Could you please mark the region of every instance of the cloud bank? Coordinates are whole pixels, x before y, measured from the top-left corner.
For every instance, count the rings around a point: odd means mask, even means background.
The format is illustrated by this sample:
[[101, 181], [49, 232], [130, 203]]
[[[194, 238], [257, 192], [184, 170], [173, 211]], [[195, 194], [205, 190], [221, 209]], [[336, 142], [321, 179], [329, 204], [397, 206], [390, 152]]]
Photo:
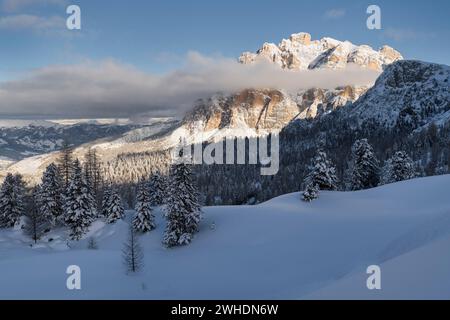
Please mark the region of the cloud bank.
[[297, 72], [284, 71], [270, 63], [261, 62], [253, 65], [242, 65], [231, 59], [220, 57], [208, 57], [192, 51], [187, 55], [184, 67], [162, 75], [145, 73], [132, 66], [112, 60], [97, 62], [92, 61], [76, 65], [62, 65], [50, 66], [36, 70], [21, 79], [0, 83], [0, 116], [88, 117], [128, 117], [143, 113], [153, 116], [181, 116], [200, 98], [206, 98], [218, 92], [231, 93], [247, 88], [267, 88], [282, 89], [293, 92], [314, 87], [329, 88], [352, 84], [367, 85], [373, 83], [380, 73], [352, 66], [342, 70], [312, 70]]
[[27, 7], [35, 6], [50, 5], [57, 5], [62, 6], [67, 4], [67, 0], [3, 0], [2, 4], [1, 2], [1, 7], [3, 11], [10, 12], [15, 12], [23, 9]]
[[30, 29], [35, 31], [39, 31], [55, 29], [63, 29], [65, 26], [65, 20], [61, 17], [56, 16], [50, 17], [44, 17], [32, 15], [24, 14], [18, 15], [12, 15], [4, 17], [0, 17], [0, 29], [17, 30]]

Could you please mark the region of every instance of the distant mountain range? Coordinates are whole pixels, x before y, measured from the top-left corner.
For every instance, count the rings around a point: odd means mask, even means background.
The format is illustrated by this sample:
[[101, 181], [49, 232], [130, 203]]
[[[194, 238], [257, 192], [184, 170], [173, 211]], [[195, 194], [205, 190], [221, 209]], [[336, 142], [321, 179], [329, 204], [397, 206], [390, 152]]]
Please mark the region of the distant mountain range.
[[8, 120], [10, 121], [0, 121], [0, 156], [11, 161], [23, 159], [30, 156], [56, 151], [60, 149], [64, 140], [68, 140], [73, 146], [77, 146], [87, 142], [107, 137], [117, 136], [138, 127], [134, 125], [101, 124], [93, 123], [82, 123], [70, 125], [61, 125], [48, 121]]

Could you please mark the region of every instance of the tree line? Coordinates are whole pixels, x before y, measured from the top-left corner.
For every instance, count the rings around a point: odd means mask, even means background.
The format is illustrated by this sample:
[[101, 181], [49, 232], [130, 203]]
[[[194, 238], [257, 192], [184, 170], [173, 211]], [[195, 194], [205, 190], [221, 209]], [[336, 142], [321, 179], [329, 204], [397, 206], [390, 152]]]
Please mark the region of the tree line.
[[[417, 177], [416, 167], [413, 161], [406, 152], [402, 151], [397, 152], [385, 162], [384, 166], [380, 169], [380, 163], [367, 139], [356, 140], [352, 148], [350, 166], [348, 173], [347, 179], [344, 183], [347, 187], [347, 189], [355, 191], [369, 189], [381, 185], [412, 179]], [[338, 189], [339, 180], [336, 174], [336, 167], [328, 157], [325, 151], [319, 150], [313, 159], [304, 183], [306, 187], [303, 193], [303, 200], [309, 202], [318, 198], [320, 190], [334, 191]]]

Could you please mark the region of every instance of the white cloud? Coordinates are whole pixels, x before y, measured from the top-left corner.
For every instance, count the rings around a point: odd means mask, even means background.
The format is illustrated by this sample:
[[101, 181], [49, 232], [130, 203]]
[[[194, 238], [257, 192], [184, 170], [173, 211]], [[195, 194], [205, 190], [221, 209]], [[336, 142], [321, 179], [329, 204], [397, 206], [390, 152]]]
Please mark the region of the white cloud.
[[395, 28], [389, 27], [391, 28], [387, 28], [384, 32], [384, 36], [390, 39], [392, 39], [396, 41], [415, 40], [420, 39], [428, 39], [435, 38], [437, 34], [419, 31], [415, 31], [411, 29], [407, 29]]
[[335, 9], [331, 9], [325, 12], [324, 17], [328, 19], [338, 19], [344, 17], [346, 14], [346, 10], [344, 9], [339, 8]]
[[125, 117], [141, 113], [147, 113], [154, 116], [167, 116], [182, 115], [198, 98], [206, 98], [217, 92], [234, 92], [247, 88], [273, 88], [291, 91], [313, 87], [330, 88], [345, 85], [359, 84], [364, 85], [373, 83], [380, 73], [352, 66], [340, 71], [320, 70], [296, 72], [290, 72], [282, 70], [270, 63], [261, 63], [253, 65], [241, 65], [234, 60], [220, 57], [211, 58], [192, 51], [187, 57], [184, 68], [162, 75], [157, 75], [145, 73], [131, 66], [122, 64], [111, 60], [98, 63], [88, 62], [77, 65], [51, 66], [37, 70], [22, 79], [0, 83], [0, 116], [26, 115], [30, 116], [35, 115], [69, 117]]
[[10, 12], [15, 12], [30, 6], [47, 5], [58, 5], [63, 6], [67, 4], [67, 0], [3, 0], [1, 8], [5, 11]]
[[56, 16], [50, 17], [43, 17], [34, 15], [22, 14], [17, 15], [13, 15], [2, 17], [0, 17], [0, 29], [15, 30], [23, 30], [28, 29], [30, 30], [41, 31], [53, 29], [61, 29], [65, 27], [65, 20], [61, 17]]

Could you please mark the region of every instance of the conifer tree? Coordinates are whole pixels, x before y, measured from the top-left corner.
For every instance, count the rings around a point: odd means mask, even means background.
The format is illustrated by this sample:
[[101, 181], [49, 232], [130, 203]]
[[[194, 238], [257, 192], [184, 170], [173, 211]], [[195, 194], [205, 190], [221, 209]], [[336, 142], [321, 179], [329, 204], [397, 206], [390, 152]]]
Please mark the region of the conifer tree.
[[65, 192], [69, 186], [69, 182], [72, 175], [73, 165], [73, 150], [68, 141], [64, 139], [61, 151], [59, 160], [60, 172], [62, 176], [63, 182], [63, 188]]
[[403, 151], [399, 151], [394, 154], [394, 156], [387, 161], [383, 169], [382, 184], [386, 184], [391, 183], [398, 182], [415, 178], [417, 175], [414, 163], [407, 153]]
[[15, 226], [20, 222], [20, 218], [24, 215], [24, 209], [25, 185], [21, 176], [17, 175], [8, 174], [5, 178], [2, 185], [0, 189], [0, 227], [5, 228], [11, 228]]
[[313, 184], [309, 184], [306, 188], [303, 194], [303, 200], [306, 202], [311, 202], [319, 197], [319, 190], [318, 186]]
[[116, 190], [112, 189], [110, 197], [108, 202], [107, 203], [107, 208], [103, 211], [106, 213], [105, 217], [107, 223], [111, 224], [121, 219], [123, 219], [124, 215], [124, 209], [122, 204], [122, 200]]
[[192, 174], [189, 166], [183, 163], [178, 163], [173, 166], [171, 173], [170, 185], [167, 192], [168, 196], [165, 215], [167, 221], [167, 225], [163, 242], [168, 247], [170, 247], [189, 244], [192, 240], [193, 236], [198, 230], [201, 217], [201, 207], [199, 203], [199, 195], [192, 178]]
[[87, 185], [83, 177], [81, 167], [79, 161], [75, 160], [73, 167], [73, 172], [69, 182], [69, 185], [67, 189], [64, 207], [65, 223], [70, 229], [70, 238], [73, 240], [80, 240], [85, 233], [87, 232], [89, 227], [92, 223], [96, 216], [96, 210], [93, 206], [94, 201], [92, 200], [92, 196], [89, 194]]
[[84, 172], [86, 181], [88, 184], [89, 190], [96, 202], [99, 203], [100, 201], [100, 196], [101, 174], [101, 167], [96, 150], [89, 148], [84, 157]]
[[143, 179], [139, 184], [137, 192], [136, 205], [136, 214], [133, 220], [133, 226], [137, 232], [144, 233], [148, 232], [156, 228], [155, 219], [152, 211], [151, 204], [151, 196], [149, 191], [148, 184]]
[[63, 200], [62, 195], [63, 187], [63, 181], [58, 168], [56, 165], [52, 163], [46, 169], [43, 175], [42, 179], [42, 183], [39, 189], [39, 196], [36, 200], [39, 204], [39, 209], [41, 213], [45, 216], [52, 226], [56, 226], [58, 223], [63, 223]]
[[137, 234], [134, 228], [130, 225], [128, 238], [123, 248], [122, 253], [123, 260], [127, 273], [137, 273], [142, 269], [144, 265], [143, 261], [144, 257], [143, 251], [139, 243], [139, 239]]
[[103, 188], [103, 198], [102, 203], [101, 216], [106, 218], [108, 216], [108, 212], [110, 205], [111, 198], [112, 192], [112, 186], [110, 185], [108, 185]]
[[156, 173], [151, 176], [148, 185], [150, 197], [150, 204], [154, 207], [163, 205], [166, 193], [166, 182], [164, 178], [158, 173]]
[[40, 206], [42, 202], [37, 200], [41, 197], [41, 186], [36, 186], [33, 191], [27, 202], [26, 210], [25, 215], [25, 226], [24, 230], [27, 235], [36, 243], [51, 227], [51, 223], [48, 219], [42, 212]]
[[338, 180], [336, 176], [336, 168], [328, 158], [327, 154], [323, 151], [318, 151], [317, 155], [316, 155], [310, 168], [310, 172], [305, 181], [307, 186], [309, 185], [316, 186], [319, 190], [332, 191], [337, 190], [337, 186]]
[[351, 190], [362, 190], [371, 188], [376, 187], [379, 183], [379, 164], [378, 160], [374, 154], [372, 146], [368, 143], [367, 139], [363, 139], [355, 142], [352, 148], [352, 159], [351, 182]]

